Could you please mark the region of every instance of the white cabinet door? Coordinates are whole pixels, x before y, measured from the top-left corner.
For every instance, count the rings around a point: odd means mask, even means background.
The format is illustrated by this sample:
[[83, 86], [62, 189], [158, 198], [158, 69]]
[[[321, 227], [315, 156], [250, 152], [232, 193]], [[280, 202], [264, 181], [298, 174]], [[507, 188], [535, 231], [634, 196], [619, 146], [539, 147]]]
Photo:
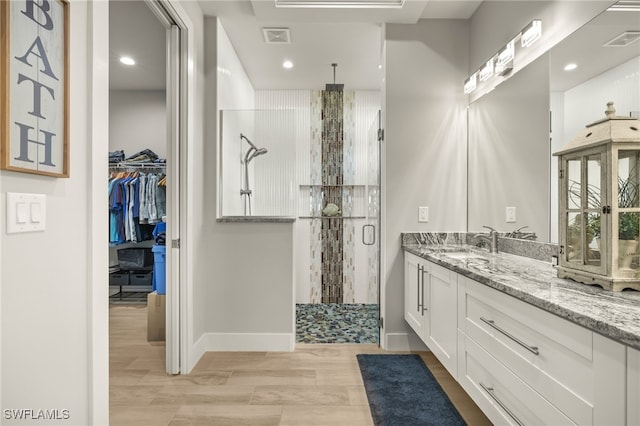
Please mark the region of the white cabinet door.
[[640, 425], [640, 351], [631, 348], [627, 348], [627, 425]]
[[404, 256], [405, 261], [404, 274], [405, 320], [422, 340], [424, 340], [426, 319], [425, 318], [426, 313], [423, 308], [424, 303], [424, 278], [426, 274], [424, 266], [424, 261], [417, 256], [405, 251]]
[[457, 274], [436, 264], [429, 263], [428, 275], [429, 283], [424, 287], [428, 290], [425, 296], [425, 303], [428, 309], [429, 317], [427, 332], [427, 345], [452, 376], [457, 379]]
[[445, 268], [405, 251], [405, 320], [445, 367], [453, 377], [457, 378], [457, 274]]

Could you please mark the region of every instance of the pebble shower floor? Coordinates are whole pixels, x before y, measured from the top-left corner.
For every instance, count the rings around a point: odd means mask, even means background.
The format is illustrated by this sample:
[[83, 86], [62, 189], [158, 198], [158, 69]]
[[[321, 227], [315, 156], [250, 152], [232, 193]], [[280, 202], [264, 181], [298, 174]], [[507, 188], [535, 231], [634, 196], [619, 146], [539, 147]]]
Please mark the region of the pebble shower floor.
[[350, 343], [377, 344], [379, 340], [378, 320], [379, 309], [377, 304], [296, 304], [296, 343]]

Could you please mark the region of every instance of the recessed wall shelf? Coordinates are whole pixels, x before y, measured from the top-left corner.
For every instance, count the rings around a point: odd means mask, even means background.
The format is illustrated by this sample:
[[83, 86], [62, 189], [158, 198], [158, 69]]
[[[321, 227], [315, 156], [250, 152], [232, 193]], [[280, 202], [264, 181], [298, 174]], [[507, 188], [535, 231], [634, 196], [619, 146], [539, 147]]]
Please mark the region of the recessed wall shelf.
[[299, 219], [324, 219], [322, 220], [329, 219], [368, 219], [364, 216], [299, 216]]
[[365, 187], [368, 185], [360, 184], [342, 184], [334, 185], [314, 184], [309, 184], [305, 185], [300, 185], [300, 188], [307, 188], [328, 187], [358, 187], [356, 188]]

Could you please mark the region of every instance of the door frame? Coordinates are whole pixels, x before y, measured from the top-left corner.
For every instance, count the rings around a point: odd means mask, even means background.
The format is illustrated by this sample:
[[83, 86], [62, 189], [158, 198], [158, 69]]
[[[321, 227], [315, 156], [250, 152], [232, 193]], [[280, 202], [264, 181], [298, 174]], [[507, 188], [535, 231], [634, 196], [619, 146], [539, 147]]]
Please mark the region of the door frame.
[[181, 250], [181, 246], [186, 238], [185, 225], [181, 219], [185, 214], [187, 189], [185, 185], [187, 181], [185, 174], [187, 154], [188, 134], [187, 129], [188, 73], [189, 31], [184, 19], [169, 0], [144, 0], [166, 30], [166, 62], [167, 66], [166, 87], [167, 131], [167, 218], [166, 285], [166, 313], [165, 318], [166, 340], [165, 352], [166, 370], [167, 374], [178, 374], [185, 371], [185, 366], [187, 345], [185, 329], [187, 319], [184, 314], [188, 311], [183, 307], [185, 296], [181, 283], [187, 282], [182, 273], [186, 258], [186, 250]]

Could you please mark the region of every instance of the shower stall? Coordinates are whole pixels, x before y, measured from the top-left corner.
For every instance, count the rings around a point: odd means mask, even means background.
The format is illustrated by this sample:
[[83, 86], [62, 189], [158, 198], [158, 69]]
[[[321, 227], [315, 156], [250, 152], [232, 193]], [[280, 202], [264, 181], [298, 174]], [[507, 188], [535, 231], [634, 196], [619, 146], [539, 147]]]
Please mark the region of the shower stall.
[[374, 91], [349, 91], [335, 84], [325, 90], [256, 90], [255, 110], [226, 110], [222, 112], [221, 131], [221, 212], [223, 216], [246, 216], [293, 217], [296, 259], [294, 263], [297, 336], [297, 343], [378, 343], [379, 339], [380, 150], [379, 133], [380, 92]]

